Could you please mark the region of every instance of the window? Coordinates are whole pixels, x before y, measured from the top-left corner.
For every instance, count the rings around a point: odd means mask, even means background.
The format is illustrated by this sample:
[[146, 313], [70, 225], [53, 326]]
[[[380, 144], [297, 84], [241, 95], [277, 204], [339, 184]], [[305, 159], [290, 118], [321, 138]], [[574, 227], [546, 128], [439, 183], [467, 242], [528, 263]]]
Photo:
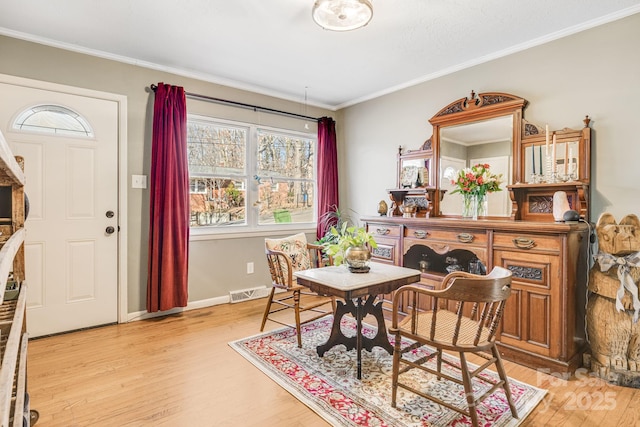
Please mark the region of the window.
[[263, 227], [313, 226], [315, 221], [316, 135], [297, 133], [290, 131], [189, 115], [187, 129], [187, 143], [190, 179], [191, 227], [206, 229], [241, 227], [252, 229]]
[[62, 135], [68, 135], [89, 138], [93, 138], [94, 134], [88, 123], [82, 116], [70, 109], [59, 105], [37, 105], [29, 108], [19, 114], [13, 125], [13, 129], [50, 133]]

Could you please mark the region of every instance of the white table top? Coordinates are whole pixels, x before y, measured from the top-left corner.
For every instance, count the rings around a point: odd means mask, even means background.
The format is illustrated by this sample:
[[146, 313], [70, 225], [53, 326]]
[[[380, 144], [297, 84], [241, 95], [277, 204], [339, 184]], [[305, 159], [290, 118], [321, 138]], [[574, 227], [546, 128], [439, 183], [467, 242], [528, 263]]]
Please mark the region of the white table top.
[[351, 273], [346, 265], [315, 268], [292, 273], [294, 276], [308, 280], [343, 291], [348, 291], [394, 280], [420, 275], [420, 271], [413, 269], [391, 265], [372, 262], [369, 265], [371, 270], [367, 273]]

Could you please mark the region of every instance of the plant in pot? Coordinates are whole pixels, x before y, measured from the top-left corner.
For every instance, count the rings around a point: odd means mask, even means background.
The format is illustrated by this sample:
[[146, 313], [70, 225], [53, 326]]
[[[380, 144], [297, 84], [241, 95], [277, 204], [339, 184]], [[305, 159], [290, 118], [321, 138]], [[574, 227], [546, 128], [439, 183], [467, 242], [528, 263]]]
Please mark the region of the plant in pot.
[[339, 233], [333, 234], [331, 229], [335, 227], [338, 230], [342, 229], [344, 223], [350, 223], [350, 217], [341, 211], [339, 209], [336, 205], [332, 205], [330, 210], [323, 214], [319, 221], [323, 226], [326, 231], [324, 235], [318, 240], [315, 243], [326, 247], [327, 245], [337, 243], [338, 239]]
[[351, 225], [346, 221], [341, 224], [340, 228], [331, 227], [330, 232], [331, 237], [330, 242], [325, 244], [325, 253], [331, 257], [334, 265], [340, 265], [344, 263], [348, 265], [350, 271], [360, 273], [369, 271], [368, 265], [371, 255], [369, 248], [377, 248], [377, 244], [372, 235], [369, 234], [364, 227], [359, 227]]

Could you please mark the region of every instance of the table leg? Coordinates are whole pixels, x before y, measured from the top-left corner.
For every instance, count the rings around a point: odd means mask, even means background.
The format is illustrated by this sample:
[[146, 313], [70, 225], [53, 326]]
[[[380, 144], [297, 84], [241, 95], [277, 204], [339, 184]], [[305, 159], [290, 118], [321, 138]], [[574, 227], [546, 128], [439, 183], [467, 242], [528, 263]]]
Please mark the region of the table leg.
[[362, 362], [361, 353], [363, 344], [362, 327], [362, 320], [364, 316], [364, 312], [362, 304], [362, 298], [358, 297], [357, 301], [356, 316], [356, 323], [357, 327], [356, 330], [356, 339], [357, 361], [357, 379], [361, 379], [361, 368]]
[[[339, 344], [345, 345], [347, 351], [355, 348], [357, 352], [357, 378], [361, 380], [361, 352], [363, 348], [371, 352], [374, 346], [379, 346], [386, 350], [389, 354], [393, 354], [393, 348], [388, 339], [382, 307], [383, 303], [374, 304], [376, 296], [371, 294], [363, 305], [361, 297], [357, 298], [357, 304], [352, 300], [347, 300], [346, 302], [336, 301], [337, 305], [329, 338], [325, 344], [320, 345], [316, 347], [317, 354], [321, 357], [330, 349]], [[373, 339], [362, 335], [362, 320], [370, 313], [377, 321], [377, 332]], [[351, 314], [356, 320], [356, 335], [352, 337], [348, 337], [343, 334], [340, 325], [342, 319], [346, 314]]]
[[382, 306], [383, 306], [383, 302], [381, 301], [377, 304], [373, 304], [377, 296], [371, 295], [373, 296], [369, 296], [364, 306], [363, 314], [363, 318], [370, 313], [377, 321], [377, 330], [376, 334], [373, 338], [363, 337], [363, 345], [366, 350], [371, 351], [375, 345], [386, 350], [389, 354], [393, 354], [393, 347], [390, 343], [388, 338]]
[[336, 310], [333, 321], [332, 329], [329, 338], [325, 344], [320, 345], [316, 347], [317, 354], [321, 357], [330, 349], [336, 345], [343, 344], [346, 346], [347, 351], [357, 347], [356, 337], [347, 337], [341, 332], [340, 323], [345, 314], [350, 314], [355, 318], [357, 315], [357, 310], [352, 300], [349, 300], [345, 303], [338, 300], [336, 303]]

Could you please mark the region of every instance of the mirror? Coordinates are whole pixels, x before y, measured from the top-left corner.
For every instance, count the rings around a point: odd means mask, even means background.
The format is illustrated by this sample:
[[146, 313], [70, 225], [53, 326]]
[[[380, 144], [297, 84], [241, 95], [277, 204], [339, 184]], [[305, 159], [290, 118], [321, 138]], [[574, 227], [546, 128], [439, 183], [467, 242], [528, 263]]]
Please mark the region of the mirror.
[[476, 94], [473, 90], [469, 97], [462, 98], [446, 106], [428, 121], [433, 125], [433, 146], [436, 189], [439, 197], [434, 197], [435, 206], [433, 208], [434, 215], [455, 216], [462, 216], [463, 204], [463, 197], [460, 193], [451, 194], [456, 188], [451, 182], [461, 169], [469, 168], [477, 164], [488, 164], [491, 175], [502, 175], [501, 190], [488, 194], [487, 218], [494, 217], [498, 218], [511, 217], [513, 213], [513, 204], [507, 186], [519, 181], [521, 161], [519, 148], [522, 136], [522, 118], [523, 110], [527, 103], [525, 99], [505, 93], [493, 92]]
[[445, 191], [440, 205], [441, 215], [461, 215], [462, 209], [462, 197], [459, 193], [452, 194], [456, 187], [450, 182], [457, 176], [459, 170], [478, 164], [489, 164], [491, 173], [502, 176], [501, 191], [488, 193], [488, 216], [508, 217], [511, 213], [511, 203], [506, 186], [512, 184], [511, 180], [513, 164], [512, 158], [513, 136], [513, 115], [499, 117], [463, 124], [441, 127], [440, 132], [440, 188]]
[[575, 136], [564, 137], [560, 135], [564, 141], [558, 139], [555, 131], [552, 136], [544, 139], [546, 140], [538, 144], [533, 143], [524, 147], [524, 172], [525, 182], [531, 184], [572, 182], [578, 180], [581, 175], [580, 164], [580, 140]]
[[422, 157], [421, 153], [414, 153], [410, 152], [409, 154], [401, 155], [399, 159], [400, 165], [398, 183], [398, 188], [403, 189], [422, 188], [430, 185], [430, 159]]
[[391, 211], [393, 216], [422, 217], [429, 217], [431, 213], [431, 201], [436, 190], [433, 169], [433, 157], [432, 142], [429, 138], [419, 149], [403, 152], [402, 146], [398, 146], [398, 171], [396, 188], [388, 190], [393, 203]]

